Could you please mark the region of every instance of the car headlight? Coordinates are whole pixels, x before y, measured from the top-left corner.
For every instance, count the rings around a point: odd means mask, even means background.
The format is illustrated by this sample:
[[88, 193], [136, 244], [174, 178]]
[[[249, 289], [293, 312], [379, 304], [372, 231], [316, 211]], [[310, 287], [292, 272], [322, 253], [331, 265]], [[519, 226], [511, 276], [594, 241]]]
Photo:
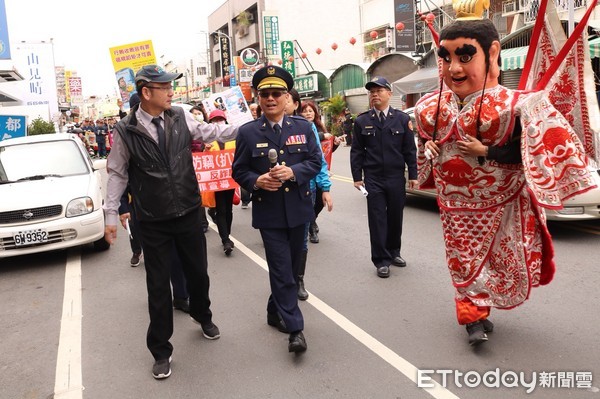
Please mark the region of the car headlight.
[[74, 217], [84, 215], [90, 213], [94, 210], [94, 205], [93, 200], [89, 197], [82, 197], [70, 201], [67, 206], [66, 213], [66, 217]]

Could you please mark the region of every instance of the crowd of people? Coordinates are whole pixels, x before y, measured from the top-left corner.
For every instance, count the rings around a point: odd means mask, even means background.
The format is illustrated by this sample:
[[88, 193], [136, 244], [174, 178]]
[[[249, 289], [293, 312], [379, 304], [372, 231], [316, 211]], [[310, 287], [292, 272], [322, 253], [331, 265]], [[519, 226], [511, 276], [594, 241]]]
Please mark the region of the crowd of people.
[[86, 147], [91, 156], [101, 158], [107, 158], [109, 152], [110, 152], [112, 141], [112, 132], [117, 122], [117, 120], [113, 117], [95, 120], [87, 118], [80, 123], [75, 123], [69, 126], [66, 133], [74, 133], [78, 135]]
[[[377, 277], [389, 278], [391, 266], [406, 267], [408, 262], [402, 256], [402, 227], [406, 187], [435, 187], [438, 192], [448, 268], [456, 291], [455, 302], [458, 324], [466, 326], [470, 346], [484, 343], [495, 326], [488, 318], [492, 307], [506, 310], [524, 303], [533, 287], [550, 283], [554, 270], [552, 243], [542, 209], [551, 199], [560, 200], [588, 189], [594, 184], [587, 171], [584, 149], [566, 119], [559, 117], [542, 94], [511, 91], [498, 84], [500, 43], [497, 30], [489, 20], [468, 19], [450, 23], [441, 30], [438, 53], [444, 88], [419, 99], [415, 113], [420, 139], [416, 145], [409, 115], [390, 106], [392, 88], [388, 80], [378, 75], [365, 84], [371, 107], [353, 119], [349, 111], [344, 112], [342, 124], [350, 151], [350, 164], [354, 187], [366, 195], [371, 258]], [[135, 79], [140, 102], [114, 128], [114, 141], [108, 161], [109, 178], [106, 206], [106, 239], [112, 243], [116, 239], [118, 213], [125, 228], [132, 219], [132, 212], [118, 212], [119, 204], [135, 209], [135, 228], [131, 235], [139, 236], [130, 265], [137, 266], [144, 251], [150, 320], [146, 343], [155, 360], [151, 374], [159, 380], [170, 376], [174, 308], [188, 312], [208, 339], [218, 339], [221, 333], [212, 320], [207, 263], [205, 206], [217, 227], [225, 256], [231, 256], [234, 246], [231, 236], [234, 190], [215, 191], [213, 200], [199, 192], [191, 158], [193, 152], [235, 148], [231, 177], [240, 185], [243, 209], [252, 201], [252, 226], [260, 231], [269, 272], [270, 291], [266, 303], [266, 324], [288, 335], [288, 352], [301, 353], [308, 349], [299, 301], [309, 298], [304, 282], [310, 242], [319, 243], [316, 217], [322, 209], [333, 210], [329, 167], [319, 142], [332, 139], [333, 152], [342, 141], [331, 137], [321, 120], [318, 107], [312, 102], [302, 103], [290, 74], [278, 66], [265, 66], [254, 73], [252, 84], [258, 102], [247, 107], [254, 119], [240, 126], [230, 125], [223, 110], [207, 113], [199, 106], [187, 112], [170, 105], [172, 82], [182, 76], [153, 65], [141, 68]], [[530, 166], [523, 159], [544, 157], [529, 147], [540, 143], [520, 142], [527, 135], [542, 137], [558, 130], [561, 134], [553, 138], [569, 151], [553, 154], [553, 163], [534, 158], [535, 166], [557, 177], [554, 186], [557, 197], [548, 198], [528, 176]], [[455, 179], [457, 173], [465, 174], [465, 178]]]

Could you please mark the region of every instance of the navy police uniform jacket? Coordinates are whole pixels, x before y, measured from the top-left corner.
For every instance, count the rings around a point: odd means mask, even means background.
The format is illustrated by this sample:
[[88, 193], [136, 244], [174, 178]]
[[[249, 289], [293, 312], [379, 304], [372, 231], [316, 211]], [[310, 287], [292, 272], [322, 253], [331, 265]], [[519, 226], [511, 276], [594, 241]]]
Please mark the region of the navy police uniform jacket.
[[[236, 141], [236, 148], [232, 171], [233, 177], [240, 186], [252, 193], [253, 227], [259, 229], [292, 228], [314, 220], [314, 213], [309, 182], [316, 176], [321, 167], [321, 153], [309, 122], [301, 117], [284, 116], [281, 133], [279, 138], [264, 115], [240, 127]], [[268, 154], [270, 149], [276, 149], [278, 156], [278, 163], [290, 167], [294, 172], [295, 182], [287, 181], [275, 192], [259, 189], [254, 191], [254, 186], [259, 176], [269, 171], [270, 165]]]
[[408, 177], [411, 181], [417, 179], [416, 147], [410, 118], [408, 114], [390, 107], [383, 125], [381, 123], [375, 110], [371, 109], [359, 115], [355, 120], [353, 132], [353, 139], [351, 151], [351, 173], [354, 181], [363, 181], [363, 172], [366, 178], [397, 178], [404, 179], [406, 166], [408, 167]]

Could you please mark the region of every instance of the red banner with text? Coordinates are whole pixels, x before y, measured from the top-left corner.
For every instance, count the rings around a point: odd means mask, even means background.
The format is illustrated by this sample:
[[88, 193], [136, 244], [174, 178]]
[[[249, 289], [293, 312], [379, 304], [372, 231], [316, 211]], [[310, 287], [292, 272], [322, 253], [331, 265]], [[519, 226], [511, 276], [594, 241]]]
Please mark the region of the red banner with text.
[[235, 149], [229, 149], [218, 151], [194, 152], [193, 157], [194, 167], [199, 186], [201, 192], [210, 192], [234, 189], [240, 186], [232, 179], [232, 165]]

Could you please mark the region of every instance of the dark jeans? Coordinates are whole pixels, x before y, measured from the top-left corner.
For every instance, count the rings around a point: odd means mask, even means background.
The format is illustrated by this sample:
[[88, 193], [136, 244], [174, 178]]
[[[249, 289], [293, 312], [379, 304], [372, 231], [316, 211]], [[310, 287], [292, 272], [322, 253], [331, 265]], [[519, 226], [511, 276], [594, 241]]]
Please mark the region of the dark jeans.
[[244, 204], [246, 204], [250, 202], [251, 200], [251, 193], [243, 188], [240, 187], [241, 195], [241, 202]]
[[137, 254], [138, 255], [142, 253], [142, 246], [141, 241], [140, 230], [136, 215], [135, 208], [132, 204], [128, 204], [130, 216], [129, 225], [131, 233], [130, 242], [130, 246], [133, 254]]
[[221, 240], [223, 244], [230, 241], [229, 235], [231, 234], [231, 230], [233, 215], [232, 208], [233, 210], [233, 202], [234, 190], [215, 191], [216, 215], [216, 222]]
[[105, 157], [107, 154], [106, 143], [105, 141], [99, 142], [101, 141], [97, 141], [98, 149], [98, 156], [101, 157]]
[[174, 348], [169, 341], [173, 332], [173, 311], [170, 280], [172, 257], [172, 247], [174, 246], [181, 262], [190, 296], [190, 316], [201, 323], [211, 322], [212, 314], [210, 309], [209, 288], [210, 284], [207, 268], [206, 240], [201, 228], [200, 210], [199, 208], [183, 216], [163, 221], [140, 221], [142, 241], [144, 249], [150, 323], [147, 334], [147, 346], [156, 360], [169, 358]]

